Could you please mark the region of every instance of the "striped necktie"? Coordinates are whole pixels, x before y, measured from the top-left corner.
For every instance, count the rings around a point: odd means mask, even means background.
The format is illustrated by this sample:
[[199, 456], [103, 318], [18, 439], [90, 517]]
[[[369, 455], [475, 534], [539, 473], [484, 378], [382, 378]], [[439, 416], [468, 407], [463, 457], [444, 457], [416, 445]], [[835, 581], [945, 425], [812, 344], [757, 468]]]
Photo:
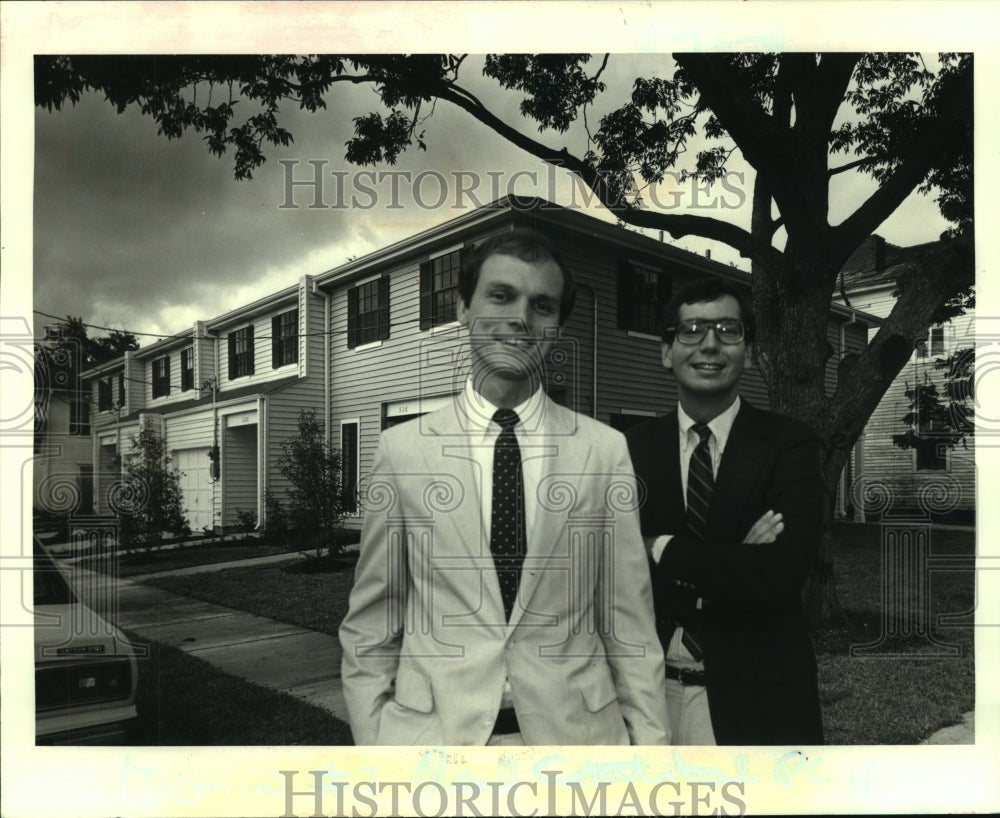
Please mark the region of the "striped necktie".
[[514, 428], [519, 421], [518, 413], [508, 409], [499, 409], [492, 418], [501, 428], [494, 450], [490, 545], [498, 578], [507, 621], [509, 622], [517, 594], [526, 545], [525, 503], [521, 455]]
[[706, 424], [695, 424], [692, 428], [698, 435], [700, 440], [690, 457], [687, 488], [687, 510], [686, 521], [691, 532], [700, 539], [705, 539], [708, 515], [714, 488], [714, 476], [709, 445], [711, 431]]
[[[686, 521], [689, 529], [695, 537], [701, 540], [705, 538], [708, 514], [714, 488], [714, 476], [709, 442], [712, 432], [706, 424], [694, 424], [693, 429], [699, 437], [699, 442], [692, 453], [689, 465], [687, 489], [687, 508]], [[702, 661], [703, 652], [700, 646], [700, 628], [698, 622], [690, 622], [683, 625], [682, 642], [696, 661]]]

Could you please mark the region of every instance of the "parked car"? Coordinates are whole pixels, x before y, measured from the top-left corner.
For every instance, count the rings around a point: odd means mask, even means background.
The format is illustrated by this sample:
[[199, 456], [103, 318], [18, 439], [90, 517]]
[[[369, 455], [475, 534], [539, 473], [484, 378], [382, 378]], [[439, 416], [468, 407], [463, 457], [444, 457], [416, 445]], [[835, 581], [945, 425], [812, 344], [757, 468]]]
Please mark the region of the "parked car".
[[122, 633], [78, 598], [53, 558], [36, 538], [34, 544], [34, 616], [36, 744], [113, 744], [125, 741], [138, 720], [135, 701], [137, 682], [137, 664], [131, 645]]

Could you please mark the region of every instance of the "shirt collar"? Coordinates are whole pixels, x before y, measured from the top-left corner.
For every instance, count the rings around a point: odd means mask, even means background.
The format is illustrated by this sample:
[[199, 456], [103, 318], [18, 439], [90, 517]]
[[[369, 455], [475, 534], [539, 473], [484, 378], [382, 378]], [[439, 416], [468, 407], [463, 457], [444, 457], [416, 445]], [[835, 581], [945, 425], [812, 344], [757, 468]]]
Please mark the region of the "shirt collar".
[[[492, 417], [498, 408], [474, 389], [471, 378], [466, 381], [463, 393], [463, 407], [469, 428], [484, 436], [491, 432], [497, 432], [499, 428], [496, 424], [492, 424]], [[512, 408], [519, 416], [518, 430], [523, 428], [532, 431], [541, 431], [545, 400], [544, 392], [540, 387], [523, 402]]]
[[[724, 448], [741, 404], [741, 398], [737, 395], [736, 399], [729, 408], [708, 422], [708, 426], [716, 440], [717, 450], [721, 452]], [[682, 451], [686, 450], [691, 438], [690, 434], [692, 428], [696, 423], [683, 409], [679, 402], [677, 408], [680, 440]]]

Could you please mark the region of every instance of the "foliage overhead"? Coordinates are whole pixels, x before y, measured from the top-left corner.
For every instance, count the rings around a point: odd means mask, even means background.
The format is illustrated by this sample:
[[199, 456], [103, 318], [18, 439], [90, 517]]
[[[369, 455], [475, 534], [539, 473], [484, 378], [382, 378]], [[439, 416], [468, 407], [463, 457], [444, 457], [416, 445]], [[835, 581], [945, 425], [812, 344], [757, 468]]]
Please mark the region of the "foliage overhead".
[[[265, 147], [290, 145], [293, 135], [278, 123], [285, 103], [313, 112], [327, 108], [327, 98], [337, 83], [367, 84], [375, 90], [383, 109], [354, 117], [355, 135], [346, 145], [346, 159], [357, 164], [395, 163], [402, 152], [415, 145], [426, 150], [424, 125], [437, 100], [449, 101], [527, 152], [579, 174], [609, 208], [625, 212], [642, 208], [642, 186], [659, 181], [673, 167], [709, 180], [718, 178], [737, 147], [765, 181], [784, 220], [825, 214], [825, 202], [807, 202], [788, 163], [801, 161], [828, 176], [855, 168], [883, 183], [886, 215], [913, 189], [936, 190], [943, 214], [960, 228], [969, 224], [972, 200], [972, 55], [941, 54], [936, 72], [928, 69], [919, 54], [741, 54], [676, 54], [674, 76], [637, 77], [629, 99], [601, 117], [594, 130], [586, 123], [587, 149], [578, 156], [551, 148], [497, 117], [459, 78], [469, 55], [435, 54], [406, 55], [38, 56], [35, 63], [36, 104], [50, 111], [78, 101], [87, 89], [103, 93], [119, 112], [133, 104], [156, 121], [162, 134], [173, 139], [190, 130], [203, 135], [211, 152], [220, 156], [233, 148], [235, 178], [248, 179], [266, 160]], [[586, 54], [533, 55], [486, 55], [481, 73], [504, 90], [521, 95], [520, 111], [540, 131], [567, 131], [607, 89], [601, 78], [611, 56], [605, 55], [595, 70]], [[682, 165], [691, 140], [699, 134], [721, 143], [699, 150], [691, 166]], [[700, 229], [685, 228], [688, 232], [728, 240], [703, 216]], [[858, 157], [845, 166], [830, 169], [828, 159], [838, 152]], [[756, 253], [748, 236], [733, 245], [750, 258]]]

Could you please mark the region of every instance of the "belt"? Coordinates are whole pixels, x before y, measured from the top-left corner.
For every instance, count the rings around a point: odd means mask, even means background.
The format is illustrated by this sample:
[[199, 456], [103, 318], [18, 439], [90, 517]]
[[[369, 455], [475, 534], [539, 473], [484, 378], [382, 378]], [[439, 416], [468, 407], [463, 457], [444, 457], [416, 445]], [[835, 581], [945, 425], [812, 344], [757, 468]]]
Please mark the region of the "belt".
[[685, 686], [706, 686], [706, 673], [702, 670], [695, 670], [687, 668], [676, 668], [666, 664], [665, 669], [666, 678], [678, 681]]
[[514, 708], [500, 708], [496, 721], [492, 731], [494, 735], [510, 734], [520, 732], [520, 728]]

